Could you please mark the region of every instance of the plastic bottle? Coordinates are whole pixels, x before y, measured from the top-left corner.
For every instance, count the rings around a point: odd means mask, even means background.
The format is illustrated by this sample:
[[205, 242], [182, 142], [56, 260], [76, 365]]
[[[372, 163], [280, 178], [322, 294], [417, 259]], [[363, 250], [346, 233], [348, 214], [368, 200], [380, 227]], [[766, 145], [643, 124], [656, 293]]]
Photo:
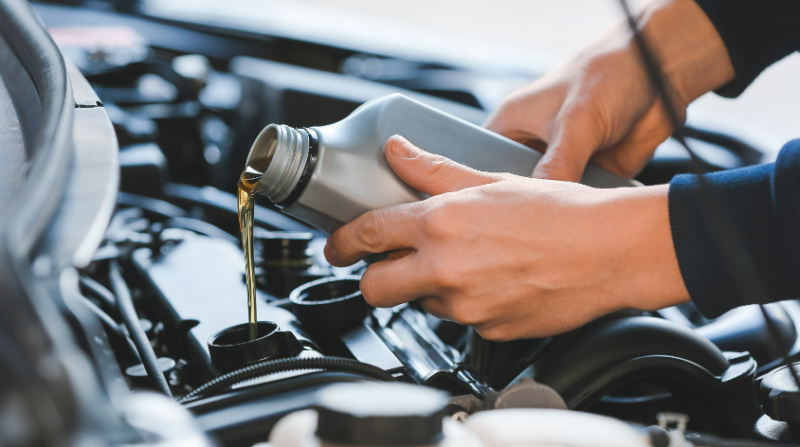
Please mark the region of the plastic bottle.
[[[541, 154], [521, 144], [399, 94], [394, 94], [367, 102], [342, 121], [327, 126], [299, 129], [277, 124], [268, 125], [254, 141], [246, 165], [264, 174], [254, 189], [268, 197], [285, 212], [329, 233], [358, 217], [366, 211], [424, 199], [425, 195], [403, 183], [389, 166], [384, 155], [384, 146], [389, 137], [399, 134], [426, 151], [442, 155], [475, 169], [494, 172], [506, 172], [526, 176], [531, 174]], [[582, 183], [595, 187], [635, 186], [637, 182], [619, 177], [591, 164], [584, 173]]]

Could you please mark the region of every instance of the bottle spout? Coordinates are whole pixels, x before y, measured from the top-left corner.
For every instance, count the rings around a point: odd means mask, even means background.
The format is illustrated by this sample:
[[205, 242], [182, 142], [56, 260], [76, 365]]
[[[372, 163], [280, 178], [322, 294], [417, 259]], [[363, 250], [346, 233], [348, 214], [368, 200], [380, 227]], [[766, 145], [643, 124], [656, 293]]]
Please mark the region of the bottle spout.
[[279, 204], [288, 198], [297, 185], [303, 172], [309, 152], [309, 138], [307, 132], [283, 125], [271, 124], [263, 129], [254, 142], [247, 159], [246, 168], [263, 174], [255, 186], [255, 190], [271, 199], [272, 203]]

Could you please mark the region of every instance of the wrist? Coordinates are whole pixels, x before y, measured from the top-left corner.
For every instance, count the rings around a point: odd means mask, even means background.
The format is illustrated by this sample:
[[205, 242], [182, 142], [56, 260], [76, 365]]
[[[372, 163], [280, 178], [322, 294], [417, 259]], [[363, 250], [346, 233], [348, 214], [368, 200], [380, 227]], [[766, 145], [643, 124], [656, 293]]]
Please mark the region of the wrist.
[[664, 73], [681, 101], [684, 107], [695, 99], [709, 91], [716, 90], [734, 79], [734, 70], [725, 45], [713, 24], [694, 0], [666, 0], [650, 3], [643, 11], [639, 20], [643, 33], [654, 50]]
[[669, 184], [637, 188], [622, 188], [614, 190], [612, 201], [619, 220], [615, 235], [616, 243], [619, 248], [616, 254], [619, 264], [620, 274], [614, 275], [621, 281], [617, 286], [619, 290], [619, 307], [651, 311], [691, 301], [689, 294], [683, 281], [673, 243], [669, 217], [668, 196]]

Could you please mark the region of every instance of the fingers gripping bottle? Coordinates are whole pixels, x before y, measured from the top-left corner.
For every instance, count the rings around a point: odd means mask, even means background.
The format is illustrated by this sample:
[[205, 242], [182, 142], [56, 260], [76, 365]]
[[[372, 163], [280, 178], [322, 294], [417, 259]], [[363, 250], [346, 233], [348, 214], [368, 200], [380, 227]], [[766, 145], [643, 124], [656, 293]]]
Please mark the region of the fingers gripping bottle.
[[[542, 155], [521, 144], [399, 94], [394, 94], [367, 102], [342, 121], [327, 126], [299, 129], [277, 124], [268, 125], [255, 140], [247, 160], [247, 168], [262, 174], [254, 190], [267, 196], [286, 213], [329, 233], [370, 210], [424, 199], [425, 195], [407, 186], [390, 168], [384, 154], [384, 145], [391, 136], [399, 134], [423, 150], [441, 155], [477, 170], [510, 173], [529, 177]], [[619, 177], [591, 164], [585, 171], [581, 183], [595, 187], [635, 186], [637, 182]]]

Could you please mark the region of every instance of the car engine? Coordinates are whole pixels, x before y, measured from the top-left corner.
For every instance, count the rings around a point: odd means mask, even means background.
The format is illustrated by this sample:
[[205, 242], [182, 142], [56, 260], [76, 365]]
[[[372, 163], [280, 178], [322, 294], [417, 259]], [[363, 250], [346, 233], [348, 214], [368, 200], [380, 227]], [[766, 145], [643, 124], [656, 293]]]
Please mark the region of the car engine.
[[[446, 414], [456, 420], [498, 408], [563, 408], [616, 418], [646, 427], [677, 419], [687, 432], [724, 437], [787, 441], [785, 423], [765, 416], [759, 380], [784, 362], [758, 307], [743, 307], [709, 322], [690, 304], [655, 312], [624, 311], [604, 317], [580, 329], [554, 337], [506, 342], [486, 341], [470, 327], [435, 318], [414, 302], [389, 309], [371, 308], [359, 293], [359, 277], [368, 264], [335, 269], [323, 257], [326, 234], [286, 215], [263, 197], [257, 197], [254, 232], [260, 335], [258, 346], [243, 347], [241, 331], [247, 316], [246, 289], [235, 190], [251, 143], [262, 128], [272, 122], [301, 127], [336, 123], [368, 99], [399, 92], [479, 125], [502, 95], [486, 95], [487, 86], [515, 86], [535, 75], [500, 71], [490, 75], [454, 65], [262, 34], [173, 16], [37, 3], [34, 7], [67, 60], [73, 86], [80, 80], [85, 95], [106, 111], [119, 145], [119, 187], [111, 220], [89, 262], [76, 271], [78, 287], [68, 307], [74, 310], [69, 325], [110, 394], [132, 390], [166, 391], [192, 414], [198, 427], [222, 446], [249, 446], [266, 441], [281, 417], [317, 406], [319, 391], [331, 385], [367, 382], [399, 382], [446, 392]], [[723, 130], [690, 127], [687, 134], [703, 145], [704, 167], [709, 171], [758, 163], [762, 152]], [[800, 305], [793, 301], [766, 306], [782, 342], [795, 360], [800, 352]], [[690, 160], [669, 150], [669, 140], [637, 180], [649, 185], [691, 170]], [[165, 383], [158, 380], [143, 360], [145, 350], [154, 354]]]

